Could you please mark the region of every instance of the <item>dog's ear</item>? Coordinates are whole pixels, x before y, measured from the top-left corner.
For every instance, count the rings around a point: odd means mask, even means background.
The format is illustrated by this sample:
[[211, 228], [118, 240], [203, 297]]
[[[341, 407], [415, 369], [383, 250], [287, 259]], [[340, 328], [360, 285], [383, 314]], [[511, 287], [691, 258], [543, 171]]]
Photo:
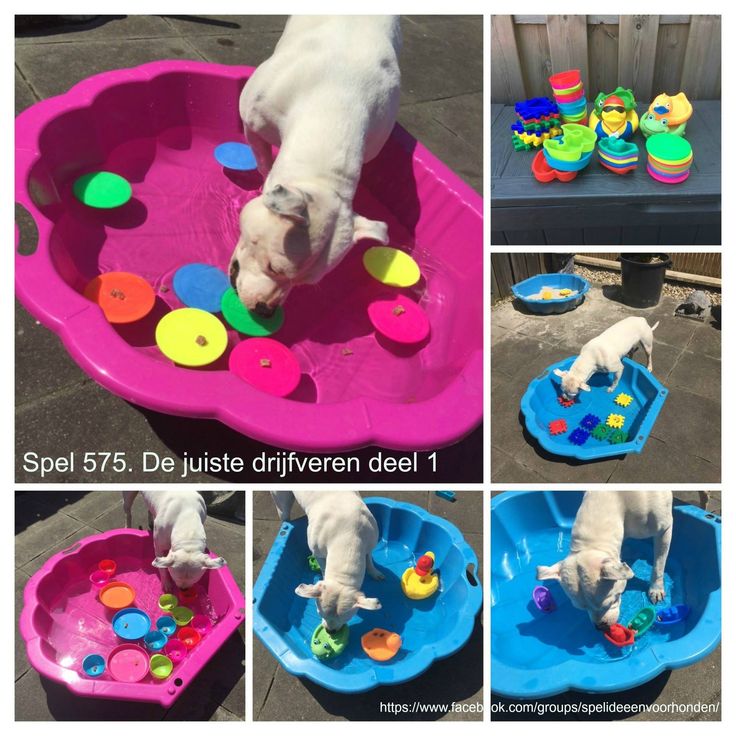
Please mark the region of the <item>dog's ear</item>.
[[319, 598], [323, 590], [323, 582], [321, 581], [313, 585], [301, 584], [293, 591], [299, 596], [305, 598]]
[[156, 557], [151, 563], [153, 567], [158, 568], [167, 568], [171, 567], [174, 563], [174, 558], [170, 551], [170, 553], [164, 557]]
[[553, 372], [556, 376], [560, 377], [564, 377], [567, 375], [568, 371], [564, 371], [556, 368]]
[[590, 392], [591, 390], [590, 386], [586, 383], [584, 383], [584, 382], [580, 384], [580, 389], [583, 391]]
[[356, 607], [367, 610], [378, 610], [382, 608], [380, 601], [376, 598], [367, 598], [363, 592], [358, 591], [356, 594]]
[[389, 240], [388, 235], [388, 228], [386, 222], [371, 220], [356, 214], [353, 221], [353, 243], [363, 239], [368, 239], [378, 241], [384, 245], [388, 244]]
[[561, 562], [558, 562], [551, 566], [537, 566], [536, 580], [560, 580], [560, 576]]
[[625, 562], [611, 558], [604, 558], [601, 562], [601, 579], [612, 580], [626, 580], [631, 579], [634, 575], [633, 571]]
[[309, 227], [308, 202], [311, 198], [304, 192], [297, 188], [287, 188], [279, 184], [263, 194], [263, 201], [266, 207], [273, 212], [287, 218], [304, 227]]
[[207, 555], [204, 555], [203, 565], [202, 566], [207, 569], [218, 569], [222, 567], [227, 564], [225, 559], [222, 557], [212, 558]]

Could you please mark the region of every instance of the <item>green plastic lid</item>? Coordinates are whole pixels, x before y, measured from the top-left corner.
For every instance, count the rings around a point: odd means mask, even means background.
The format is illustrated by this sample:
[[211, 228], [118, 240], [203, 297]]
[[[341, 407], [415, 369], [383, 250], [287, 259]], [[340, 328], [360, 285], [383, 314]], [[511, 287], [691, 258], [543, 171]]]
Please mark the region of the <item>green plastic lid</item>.
[[221, 298], [221, 311], [227, 322], [240, 333], [255, 337], [260, 337], [272, 335], [280, 329], [284, 320], [284, 313], [282, 307], [277, 307], [272, 317], [263, 317], [249, 310], [243, 305], [234, 289], [230, 287]]
[[655, 158], [665, 161], [678, 161], [688, 158], [692, 152], [692, 148], [689, 142], [683, 137], [672, 135], [655, 135], [647, 139], [646, 146], [647, 152]]
[[109, 209], [118, 207], [128, 202], [132, 195], [132, 189], [130, 183], [124, 178], [111, 172], [101, 171], [86, 174], [80, 177], [74, 182], [73, 191], [78, 200], [88, 206], [103, 209]]
[[349, 628], [347, 624], [343, 625], [338, 631], [332, 634], [328, 633], [321, 623], [315, 630], [311, 638], [311, 651], [319, 660], [331, 659], [342, 653], [348, 644], [349, 634]]

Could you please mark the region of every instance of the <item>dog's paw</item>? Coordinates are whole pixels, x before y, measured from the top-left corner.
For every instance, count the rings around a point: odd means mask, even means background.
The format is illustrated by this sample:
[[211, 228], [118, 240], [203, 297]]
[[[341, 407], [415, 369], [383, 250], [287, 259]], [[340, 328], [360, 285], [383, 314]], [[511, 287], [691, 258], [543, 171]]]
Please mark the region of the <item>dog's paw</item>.
[[661, 602], [665, 599], [665, 591], [663, 585], [651, 585], [648, 592], [648, 596], [650, 600], [653, 604]]
[[616, 389], [614, 388], [616, 387], [612, 386], [607, 389], [608, 394], [609, 393], [611, 393]]
[[376, 571], [368, 573], [370, 577], [374, 580], [379, 581], [381, 581], [385, 579], [385, 575], [379, 571], [376, 570]]

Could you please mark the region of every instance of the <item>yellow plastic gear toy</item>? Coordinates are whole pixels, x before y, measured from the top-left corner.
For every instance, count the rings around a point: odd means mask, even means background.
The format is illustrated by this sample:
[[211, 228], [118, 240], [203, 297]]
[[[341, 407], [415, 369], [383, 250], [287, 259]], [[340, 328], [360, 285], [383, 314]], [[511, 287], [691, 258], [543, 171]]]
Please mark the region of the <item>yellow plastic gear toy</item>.
[[618, 414], [613, 414], [613, 413], [608, 416], [606, 424], [610, 427], [619, 429], [623, 427], [625, 420], [625, 416]]
[[614, 400], [615, 404], [623, 407], [627, 407], [633, 402], [633, 397], [625, 393], [620, 393]]

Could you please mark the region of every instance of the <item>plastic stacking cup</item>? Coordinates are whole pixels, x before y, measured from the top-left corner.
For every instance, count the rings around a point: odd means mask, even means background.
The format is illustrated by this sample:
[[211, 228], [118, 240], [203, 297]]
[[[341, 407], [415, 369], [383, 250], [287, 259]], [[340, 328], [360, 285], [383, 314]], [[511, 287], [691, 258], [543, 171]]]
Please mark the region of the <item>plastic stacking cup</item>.
[[147, 632], [143, 639], [144, 644], [149, 651], [158, 652], [162, 650], [167, 642], [168, 638], [166, 634], [159, 630], [155, 630]]
[[179, 598], [182, 603], [188, 605], [194, 602], [198, 597], [198, 592], [196, 588], [190, 588], [188, 589], [179, 591]]
[[176, 638], [169, 639], [164, 648], [164, 652], [174, 664], [178, 664], [180, 662], [186, 657], [188, 650], [185, 644]]
[[149, 666], [151, 674], [154, 678], [161, 680], [166, 679], [171, 674], [174, 665], [170, 658], [162, 654], [155, 654], [150, 658], [150, 662]]
[[177, 626], [175, 621], [172, 616], [167, 615], [159, 617], [156, 621], [156, 628], [167, 637], [171, 636], [175, 633]]
[[191, 626], [183, 626], [177, 633], [177, 639], [185, 645], [187, 649], [192, 649], [200, 642], [202, 637], [198, 631]]
[[99, 570], [107, 573], [110, 578], [116, 573], [117, 569], [117, 565], [115, 561], [111, 559], [102, 559], [98, 564], [98, 568]]
[[548, 156], [560, 161], [573, 162], [580, 160], [582, 153], [580, 145], [573, 141], [569, 141], [562, 138], [556, 138], [549, 140], [544, 140], [543, 145], [544, 149]]
[[93, 586], [97, 589], [101, 589], [109, 582], [110, 578], [110, 574], [104, 571], [100, 570], [96, 570], [88, 577]]
[[580, 70], [575, 69], [562, 72], [555, 73], [548, 78], [549, 83], [555, 92], [558, 90], [567, 90], [581, 83]]
[[191, 609], [183, 606], [176, 606], [171, 611], [171, 615], [178, 626], [185, 626], [189, 624], [194, 615]]
[[176, 596], [172, 594], [164, 594], [159, 597], [158, 605], [161, 610], [168, 611], [172, 611], [178, 604], [178, 600]]
[[82, 669], [87, 676], [95, 678], [101, 676], [104, 672], [106, 667], [104, 658], [99, 654], [90, 654], [85, 657], [82, 662]]
[[199, 614], [192, 617], [191, 626], [203, 639], [211, 631], [212, 625], [209, 617], [203, 614]]

